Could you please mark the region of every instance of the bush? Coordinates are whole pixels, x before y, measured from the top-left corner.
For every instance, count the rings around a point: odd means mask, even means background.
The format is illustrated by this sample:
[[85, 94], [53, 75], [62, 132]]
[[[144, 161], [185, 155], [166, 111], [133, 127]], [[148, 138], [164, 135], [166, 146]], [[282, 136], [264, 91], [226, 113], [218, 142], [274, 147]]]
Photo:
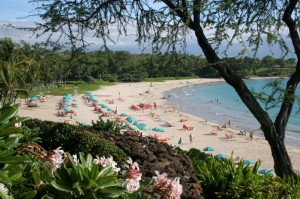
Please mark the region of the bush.
[[42, 139], [42, 146], [47, 150], [57, 148], [61, 146], [64, 150], [69, 152], [72, 154], [76, 154], [80, 152], [92, 154], [94, 157], [95, 155], [108, 157], [112, 156], [117, 162], [122, 164], [129, 157], [122, 150], [115, 145], [106, 140], [102, 139], [95, 135], [77, 126], [62, 123], [58, 123], [47, 121], [42, 121], [35, 119], [27, 121], [25, 125], [26, 125], [30, 128], [39, 128], [41, 133], [40, 136]]
[[90, 128], [97, 131], [116, 132], [114, 133], [119, 132], [120, 132], [120, 128], [117, 122], [115, 121], [107, 121], [107, 122], [102, 119], [99, 120], [95, 121], [97, 122], [92, 121], [92, 124]]
[[201, 183], [204, 193], [205, 198], [273, 198], [271, 199], [280, 198], [299, 198], [300, 184], [289, 178], [283, 179], [269, 175], [264, 175], [262, 176], [257, 174], [260, 162], [256, 162], [254, 166], [245, 165], [242, 159], [240, 162], [235, 162], [231, 159], [216, 159], [211, 155], [207, 155], [196, 149], [192, 149], [186, 153], [193, 161], [194, 170]]

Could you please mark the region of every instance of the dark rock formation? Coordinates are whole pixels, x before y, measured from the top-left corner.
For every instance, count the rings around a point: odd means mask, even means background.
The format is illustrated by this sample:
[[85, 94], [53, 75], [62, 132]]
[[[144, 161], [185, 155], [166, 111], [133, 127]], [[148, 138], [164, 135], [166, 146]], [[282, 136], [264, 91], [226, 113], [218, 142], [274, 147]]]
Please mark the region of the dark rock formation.
[[193, 170], [192, 163], [190, 158], [180, 153], [178, 149], [165, 143], [159, 142], [153, 138], [147, 137], [142, 137], [130, 132], [125, 132], [124, 134], [114, 133], [101, 133], [99, 136], [104, 138], [113, 142], [119, 147], [135, 161], [140, 165], [140, 169], [143, 173], [143, 178], [147, 177], [151, 177], [155, 176], [155, 172], [156, 170], [162, 173], [167, 173], [169, 178], [180, 177], [180, 182], [183, 187], [183, 193], [181, 198], [191, 199], [196, 198], [198, 199], [201, 198], [202, 189], [200, 183], [197, 178]]

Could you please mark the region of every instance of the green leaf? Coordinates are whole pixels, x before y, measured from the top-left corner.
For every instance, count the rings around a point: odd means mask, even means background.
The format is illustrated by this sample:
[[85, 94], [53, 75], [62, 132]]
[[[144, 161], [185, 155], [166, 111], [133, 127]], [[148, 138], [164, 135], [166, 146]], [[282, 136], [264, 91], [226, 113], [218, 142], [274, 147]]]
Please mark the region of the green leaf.
[[62, 184], [60, 184], [56, 181], [52, 181], [50, 184], [56, 189], [64, 192], [69, 192], [70, 194], [73, 190], [72, 187], [66, 186]]
[[21, 179], [22, 177], [22, 172], [18, 172], [10, 176], [10, 180], [13, 181], [17, 181]]
[[1, 157], [0, 162], [0, 163], [5, 164], [26, 164], [24, 163], [28, 164], [32, 163], [31, 159], [27, 158], [29, 157], [17, 156], [8, 156], [6, 157]]
[[97, 179], [100, 177], [102, 177], [112, 175], [114, 174], [114, 172], [111, 166], [106, 166], [108, 167], [105, 167], [100, 171], [98, 176]]
[[13, 127], [10, 127], [6, 128], [0, 128], [0, 137], [8, 136], [9, 135], [18, 133], [22, 133], [24, 131], [20, 128]]
[[10, 119], [16, 115], [18, 111], [16, 107], [14, 106], [8, 106], [10, 107], [5, 107], [1, 109], [0, 110], [0, 123], [4, 123], [9, 121], [9, 119]]
[[28, 191], [24, 192], [23, 196], [25, 196], [21, 198], [25, 199], [30, 199], [35, 198], [35, 196], [37, 192], [36, 190], [31, 190], [33, 191]]
[[0, 156], [1, 158], [6, 156], [10, 156], [15, 154], [15, 151], [11, 150], [2, 150], [4, 151], [0, 151]]
[[102, 197], [103, 199], [103, 196], [111, 198], [115, 198], [118, 197], [126, 192], [126, 190], [121, 187], [112, 187], [114, 188], [110, 188], [102, 189], [100, 192], [100, 198]]
[[116, 177], [102, 177], [104, 178], [100, 178], [97, 182], [97, 183], [101, 189], [107, 188], [110, 187], [114, 187], [121, 186], [120, 182], [118, 182]]
[[9, 177], [8, 176], [8, 172], [2, 172], [1, 170], [0, 175], [0, 183], [2, 183], [10, 185], [11, 183], [11, 181]]

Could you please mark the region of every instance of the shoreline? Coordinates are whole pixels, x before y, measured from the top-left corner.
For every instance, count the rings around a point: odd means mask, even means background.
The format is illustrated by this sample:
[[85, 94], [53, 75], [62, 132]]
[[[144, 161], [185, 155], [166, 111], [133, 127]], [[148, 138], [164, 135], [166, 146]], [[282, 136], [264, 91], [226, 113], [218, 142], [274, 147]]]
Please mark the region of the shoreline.
[[[225, 128], [218, 129], [219, 124], [208, 121], [202, 118], [178, 111], [177, 107], [165, 105], [167, 101], [167, 96], [164, 96], [164, 92], [180, 87], [207, 83], [224, 82], [224, 79], [193, 79], [189, 80], [170, 80], [163, 82], [157, 82], [119, 83], [113, 86], [106, 86], [92, 92], [95, 97], [101, 103], [106, 103], [112, 110], [118, 109], [118, 114], [125, 113], [133, 117], [147, 125], [147, 130], [142, 130], [143, 136], [151, 136], [158, 135], [166, 139], [168, 143], [174, 146], [178, 146], [185, 151], [191, 148], [196, 148], [202, 151], [205, 147], [210, 146], [216, 149], [210, 153], [214, 154], [223, 153], [230, 157], [232, 152], [235, 158], [257, 160], [262, 159], [261, 169], [266, 168], [273, 169], [273, 160], [269, 145], [266, 140], [256, 137], [251, 142], [248, 136], [242, 135], [238, 135], [239, 130], [231, 128]], [[57, 116], [57, 104], [63, 96], [49, 96], [44, 103], [39, 103], [39, 107], [35, 108], [28, 108], [24, 103], [19, 109], [19, 116], [28, 116], [34, 118], [59, 122], [64, 122], [65, 118]], [[91, 103], [88, 103], [79, 96], [72, 96], [77, 100], [78, 106], [76, 110], [78, 113], [71, 122], [73, 125], [77, 122], [83, 122], [90, 124], [92, 120], [96, 121], [99, 115], [94, 112]], [[300, 151], [292, 148], [287, 147], [291, 159], [293, 164], [294, 170], [300, 171]], [[130, 109], [130, 105], [136, 105], [142, 103], [147, 103], [153, 105], [154, 101], [157, 105], [157, 109], [148, 109], [137, 111]], [[156, 132], [151, 129], [156, 127], [163, 128], [166, 132]], [[182, 125], [186, 125], [195, 128], [192, 130], [185, 130]], [[195, 136], [191, 144], [189, 138], [190, 133]], [[114, 99], [114, 104], [107, 103], [110, 99]], [[186, 119], [186, 122], [180, 122], [181, 119]], [[229, 134], [233, 138], [226, 138]], [[165, 124], [173, 124], [169, 127]], [[213, 136], [211, 132], [217, 132]], [[178, 144], [180, 138], [182, 143]]]

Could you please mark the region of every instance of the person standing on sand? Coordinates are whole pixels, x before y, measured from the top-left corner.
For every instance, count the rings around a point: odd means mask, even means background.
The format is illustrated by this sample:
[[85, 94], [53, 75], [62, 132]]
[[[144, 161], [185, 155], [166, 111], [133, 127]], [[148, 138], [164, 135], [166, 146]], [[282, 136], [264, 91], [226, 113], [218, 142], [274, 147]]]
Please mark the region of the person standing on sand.
[[249, 134], [250, 141], [254, 140], [253, 139], [253, 132], [252, 130]]
[[194, 135], [190, 133], [189, 137], [190, 141], [190, 144], [192, 144], [194, 136]]

